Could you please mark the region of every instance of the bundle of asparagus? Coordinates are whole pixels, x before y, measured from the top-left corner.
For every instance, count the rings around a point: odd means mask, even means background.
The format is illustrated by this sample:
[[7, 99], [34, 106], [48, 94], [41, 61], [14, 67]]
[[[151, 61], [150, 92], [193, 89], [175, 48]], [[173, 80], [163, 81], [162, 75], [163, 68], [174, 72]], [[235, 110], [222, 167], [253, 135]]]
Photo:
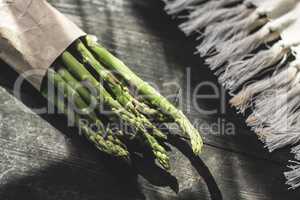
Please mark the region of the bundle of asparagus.
[[108, 52], [104, 47], [97, 43], [96, 37], [89, 36], [44, 0], [15, 0], [13, 1], [1, 1], [0, 18], [6, 20], [0, 20], [0, 41], [1, 49], [0, 58], [5, 61], [24, 77], [64, 114], [77, 125], [81, 133], [100, 150], [112, 156], [127, 160], [130, 159], [130, 152], [135, 151], [128, 147], [133, 141], [143, 147], [154, 156], [161, 166], [166, 169], [170, 168], [168, 153], [164, 144], [167, 140], [167, 134], [162, 132], [160, 125], [166, 123], [177, 123], [181, 129], [185, 138], [190, 138], [192, 148], [195, 154], [200, 154], [203, 144], [202, 139], [198, 132], [192, 125], [186, 116], [161, 95], [151, 86], [136, 75], [121, 61]]
[[299, 37], [300, 29], [300, 0], [165, 0], [166, 6], [166, 11], [170, 14], [179, 16], [183, 15], [186, 20], [180, 27], [185, 34], [198, 34], [202, 42], [197, 48], [197, 52], [206, 58], [206, 62], [219, 78], [219, 82], [226, 88], [233, 97], [230, 103], [238, 108], [238, 112], [250, 114], [246, 122], [257, 134], [271, 152], [287, 146], [293, 146], [292, 151], [295, 155], [296, 161], [292, 161], [291, 171], [285, 173], [288, 185], [294, 189], [300, 186], [300, 132], [299, 119], [300, 113], [299, 66], [300, 41]]
[[[44, 96], [50, 101], [57, 106], [60, 111], [65, 113], [70, 119], [74, 118], [76, 124], [81, 130], [84, 135], [100, 150], [116, 157], [120, 157], [126, 159], [130, 158], [127, 146], [128, 140], [137, 140], [150, 149], [153, 154], [162, 167], [166, 169], [170, 168], [168, 155], [162, 143], [166, 141], [167, 137], [153, 122], [165, 123], [172, 122], [176, 122], [182, 129], [183, 133], [191, 139], [193, 151], [198, 155], [201, 151], [202, 145], [202, 140], [199, 134], [184, 115], [149, 85], [132, 72], [128, 67], [99, 44], [96, 41], [92, 36], [87, 36], [74, 42], [58, 59], [53, 66], [48, 71], [47, 84], [43, 84], [41, 91]], [[115, 122], [124, 123], [129, 126], [131, 131], [123, 130], [112, 130], [110, 126]], [[87, 123], [80, 123], [81, 119], [86, 119], [91, 123], [97, 125], [97, 131], [94, 131]], [[132, 88], [141, 94], [139, 97], [132, 95], [136, 93], [128, 88]], [[57, 93], [49, 94], [49, 88], [55, 88]], [[95, 109], [89, 109], [91, 105], [95, 105]]]

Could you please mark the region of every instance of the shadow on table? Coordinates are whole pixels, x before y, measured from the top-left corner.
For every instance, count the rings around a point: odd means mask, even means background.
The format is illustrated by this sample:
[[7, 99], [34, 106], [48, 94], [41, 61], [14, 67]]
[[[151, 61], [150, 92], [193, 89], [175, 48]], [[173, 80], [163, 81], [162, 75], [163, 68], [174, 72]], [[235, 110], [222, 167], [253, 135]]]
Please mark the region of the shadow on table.
[[213, 176], [210, 171], [206, 165], [199, 156], [194, 155], [193, 151], [187, 143], [179, 137], [175, 135], [169, 135], [168, 140], [169, 143], [173, 146], [177, 148], [182, 154], [188, 158], [191, 164], [196, 170], [199, 174], [204, 180], [207, 185], [209, 192], [211, 196], [210, 197], [211, 200], [222, 200], [223, 198], [220, 190]]

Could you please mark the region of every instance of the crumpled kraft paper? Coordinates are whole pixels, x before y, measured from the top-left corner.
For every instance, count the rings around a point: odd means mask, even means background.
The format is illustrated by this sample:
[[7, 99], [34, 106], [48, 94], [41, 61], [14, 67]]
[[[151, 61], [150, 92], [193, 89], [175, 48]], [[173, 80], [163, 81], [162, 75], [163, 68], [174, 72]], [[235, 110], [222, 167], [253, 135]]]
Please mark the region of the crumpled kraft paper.
[[78, 27], [57, 10], [44, 0], [0, 0], [0, 58], [6, 62], [20, 74], [24, 76], [35, 88], [39, 90], [44, 76], [51, 65], [68, 46], [75, 40], [87, 34]]

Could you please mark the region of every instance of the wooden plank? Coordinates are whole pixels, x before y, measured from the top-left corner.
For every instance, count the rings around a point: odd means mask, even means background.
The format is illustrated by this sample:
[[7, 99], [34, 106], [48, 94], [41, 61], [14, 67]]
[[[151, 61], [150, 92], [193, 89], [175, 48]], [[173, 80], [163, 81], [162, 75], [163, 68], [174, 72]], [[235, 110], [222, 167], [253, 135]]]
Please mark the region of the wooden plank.
[[[194, 47], [192, 39], [186, 39], [169, 17], [164, 14], [161, 1], [121, 0], [51, 0], [50, 2], [88, 32], [97, 35], [101, 42], [128, 64], [135, 71], [146, 80], [159, 86], [162, 93], [166, 95], [174, 94], [175, 89], [163, 84], [168, 82], [179, 84], [183, 97], [183, 107], [193, 122], [199, 121], [203, 124], [216, 124], [220, 118], [234, 123], [236, 128], [236, 134], [232, 136], [218, 134], [218, 130], [204, 131], [211, 134], [205, 136], [205, 150], [200, 160], [193, 157], [187, 146], [174, 140], [170, 140], [188, 156], [184, 156], [178, 149], [172, 147], [171, 158], [172, 165], [171, 176], [153, 165], [151, 161], [134, 158], [135, 168], [130, 168], [120, 163], [113, 161], [97, 151], [88, 143], [77, 135], [75, 130], [67, 127], [64, 117], [55, 115], [36, 116], [28, 107], [45, 107], [46, 103], [36, 91], [27, 84], [24, 86], [22, 102], [27, 106], [22, 105], [19, 100], [13, 98], [4, 88], [0, 89], [0, 192], [0, 199], [114, 199], [227, 199], [263, 200], [273, 199], [298, 199], [298, 192], [288, 192], [284, 184], [284, 178], [281, 172], [285, 169], [282, 163], [289, 158], [287, 154], [268, 154], [253, 134], [242, 125], [242, 118], [235, 115], [233, 110], [227, 107], [225, 113], [212, 115], [207, 115], [196, 111], [196, 106], [218, 109], [222, 106], [220, 98], [216, 99], [200, 100], [187, 111], [189, 99], [185, 94], [190, 90], [194, 90], [199, 82], [206, 81], [217, 82], [212, 73], [204, 66], [202, 61], [196, 56], [192, 56]], [[17, 75], [13, 70], [3, 67], [0, 76], [0, 84], [11, 91]], [[191, 76], [191, 89], [187, 85], [187, 78], [189, 68]], [[210, 91], [203, 88], [202, 94]], [[198, 171], [190, 164], [191, 160], [196, 167]]]
[[237, 153], [227, 151], [206, 145], [202, 158], [193, 156], [189, 146], [184, 141], [174, 138], [170, 138], [172, 170], [168, 173], [155, 166], [151, 160], [144, 160], [137, 157], [133, 159], [134, 167], [130, 168], [126, 165], [110, 159], [95, 149], [81, 137], [74, 135], [76, 131], [66, 127], [66, 121], [59, 116], [45, 116], [49, 121], [56, 120], [52, 122], [64, 132], [59, 131], [42, 118], [33, 113], [18, 100], [10, 95], [6, 90], [0, 87], [0, 111], [1, 115], [0, 146], [0, 199], [71, 199], [145, 199], [228, 199], [251, 200], [268, 200], [295, 199], [299, 193], [288, 192], [283, 186], [284, 179], [280, 172], [283, 166], [263, 160], [254, 159]]

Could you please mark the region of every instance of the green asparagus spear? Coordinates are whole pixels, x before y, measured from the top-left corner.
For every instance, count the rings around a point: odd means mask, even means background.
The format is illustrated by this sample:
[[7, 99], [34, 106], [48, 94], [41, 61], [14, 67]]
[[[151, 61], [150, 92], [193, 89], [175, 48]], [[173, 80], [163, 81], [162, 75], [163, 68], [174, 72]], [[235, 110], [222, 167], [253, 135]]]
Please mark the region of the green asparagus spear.
[[[143, 112], [144, 111], [148, 111], [148, 114], [154, 114], [156, 110], [150, 108], [144, 104], [140, 103], [132, 96], [130, 94], [128, 89], [122, 86], [121, 82], [116, 79], [113, 74], [102, 66], [86, 48], [82, 42], [78, 41], [74, 43], [76, 43], [76, 48], [79, 53], [83, 59], [85, 63], [86, 63], [94, 68], [98, 73], [98, 74], [102, 80], [109, 84], [112, 90], [117, 101], [124, 107], [128, 109], [128, 111], [134, 113], [146, 126], [151, 128], [155, 133], [155, 135], [159, 135], [160, 138], [166, 139], [166, 136], [159, 130], [137, 109], [142, 107]], [[162, 121], [163, 116], [158, 114], [160, 112], [156, 112], [156, 116], [161, 118]]]
[[203, 145], [203, 141], [198, 131], [193, 126], [184, 114], [174, 106], [165, 98], [161, 95], [152, 87], [147, 83], [141, 79], [133, 72], [121, 61], [114, 56], [103, 47], [99, 44], [91, 37], [87, 36], [84, 40], [88, 48], [96, 57], [100, 62], [105, 64], [105, 66], [114, 71], [119, 73], [123, 78], [125, 80], [131, 85], [136, 87], [138, 91], [147, 102], [152, 106], [157, 108], [171, 116], [174, 120], [181, 128], [184, 134], [190, 137], [191, 143], [194, 153], [199, 154], [202, 150]]
[[[86, 104], [84, 105], [88, 104], [93, 108], [94, 106], [97, 107], [97, 101], [94, 96], [90, 95], [89, 91], [67, 71], [64, 67], [65, 66], [58, 66], [57, 64], [56, 69], [57, 67], [57, 72], [65, 82], [75, 90], [84, 100]], [[117, 137], [120, 136], [120, 137], [125, 135], [120, 133], [120, 131], [113, 133], [112, 132], [109, 128], [109, 130], [105, 130], [102, 122], [99, 124], [100, 119], [95, 119], [95, 116], [93, 119], [95, 123], [95, 120], [98, 121], [98, 125], [102, 132], [107, 132], [106, 136], [109, 140], [113, 141], [112, 140], [119, 145], [125, 148], [127, 147], [118, 139], [114, 137], [113, 136], [113, 135]], [[97, 114], [93, 114], [94, 116]]]
[[83, 61], [86, 66], [91, 66], [97, 73], [102, 80], [108, 83], [117, 101], [131, 112], [138, 114], [141, 113], [148, 116], [153, 119], [155, 119], [158, 121], [164, 122], [168, 120], [168, 117], [163, 115], [163, 113], [151, 108], [147, 105], [135, 99], [130, 93], [129, 89], [120, 81], [115, 77], [113, 73], [108, 70], [100, 63], [95, 58], [80, 40], [75, 41], [75, 47], [77, 51], [80, 55]]
[[66, 51], [61, 55], [61, 59], [64, 65], [68, 70], [72, 74], [80, 81], [88, 81], [94, 88], [98, 90], [98, 94], [96, 98], [101, 104], [110, 106], [112, 112], [126, 122], [132, 125], [132, 127], [136, 129], [143, 137], [146, 143], [150, 146], [153, 153], [156, 157], [159, 162], [164, 168], [169, 169], [169, 159], [166, 151], [159, 143], [155, 138], [148, 133], [148, 130], [143, 121], [139, 118], [138, 118], [133, 114], [124, 109], [122, 105], [112, 97], [101, 84], [101, 83], [96, 80], [84, 66], [73, 57], [70, 53]]
[[52, 84], [61, 91], [63, 96], [68, 99], [71, 104], [69, 104], [75, 108], [72, 109], [78, 109], [78, 113], [79, 111], [81, 114], [86, 116], [91, 120], [95, 122], [99, 121], [98, 120], [96, 113], [92, 110], [89, 107], [85, 102], [71, 86], [65, 82], [63, 78], [53, 70], [49, 68], [48, 73], [48, 79], [51, 84]]
[[[88, 106], [84, 101], [72, 87], [71, 88], [72, 83], [67, 82], [58, 74], [53, 70], [49, 68], [48, 72], [48, 76], [50, 81], [53, 80], [52, 84], [58, 88], [59, 92], [60, 92], [65, 96], [68, 98], [69, 103], [74, 100], [80, 107], [80, 108], [84, 109], [88, 107]], [[83, 112], [89, 119], [97, 125], [100, 129], [99, 131], [103, 133], [106, 133], [105, 136], [106, 137], [117, 144], [123, 147], [125, 147], [125, 146], [121, 141], [111, 135], [114, 135], [111, 130], [105, 130], [104, 126], [100, 119], [99, 119], [94, 111], [91, 111], [86, 114], [85, 113], [87, 112]]]
[[[91, 95], [90, 91], [86, 88], [71, 74], [63, 67], [59, 67], [57, 71], [65, 81], [74, 87], [82, 98], [93, 107], [95, 106], [95, 107], [99, 108], [97, 100], [93, 95]], [[161, 135], [163, 134], [159, 132], [158, 140], [159, 139], [166, 139], [164, 134], [162, 137]], [[101, 110], [98, 111], [101, 112]], [[148, 123], [150, 123], [149, 121]], [[91, 103], [92, 102], [94, 103]]]
[[[124, 146], [124, 145], [121, 146], [115, 143], [117, 141], [111, 137], [107, 140], [103, 138], [101, 134], [93, 131], [85, 125], [80, 124], [80, 116], [69, 107], [65, 104], [64, 100], [62, 100], [56, 97], [52, 98], [49, 98], [48, 93], [46, 88], [43, 88], [41, 92], [42, 92], [42, 95], [46, 98], [52, 103], [62, 112], [70, 119], [74, 116], [76, 125], [80, 128], [85, 136], [100, 150], [108, 154], [113, 156], [125, 158], [127, 161], [129, 158], [129, 153]], [[53, 72], [50, 68], [49, 72], [50, 76], [53, 76], [55, 72]], [[53, 78], [55, 77], [49, 77], [51, 78], [49, 79]]]

